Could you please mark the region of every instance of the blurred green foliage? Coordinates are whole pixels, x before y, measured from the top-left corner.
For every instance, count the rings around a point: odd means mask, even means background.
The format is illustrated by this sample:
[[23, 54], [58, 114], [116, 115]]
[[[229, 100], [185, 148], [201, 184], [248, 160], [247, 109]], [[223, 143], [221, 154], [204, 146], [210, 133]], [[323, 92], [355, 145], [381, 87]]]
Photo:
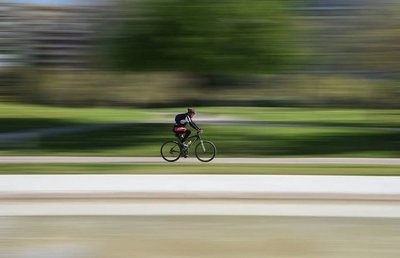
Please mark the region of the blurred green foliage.
[[289, 22], [291, 15], [288, 7], [289, 1], [281, 1], [273, 0], [269, 1], [253, 0], [247, 1], [225, 0], [143, 0], [123, 4], [125, 16], [106, 30], [110, 33], [106, 45], [106, 51], [109, 55], [111, 62], [118, 70], [151, 71], [180, 71], [198, 74], [220, 74], [270, 72], [280, 70], [290, 59], [290, 39], [293, 35]]
[[90, 69], [79, 70], [57, 69], [41, 69], [32, 66], [0, 69], [0, 101], [16, 101], [63, 106], [122, 106], [149, 107], [218, 106], [331, 107], [382, 108], [400, 108], [399, 46], [399, 3], [375, 1], [270, 1], [254, 0], [244, 1], [230, 0], [222, 1], [192, 0], [119, 0], [110, 10], [110, 17], [104, 17], [104, 24], [96, 29], [96, 40], [87, 50], [96, 62]]
[[24, 81], [10, 87], [14, 95], [4, 95], [0, 97], [6, 100], [62, 106], [107, 106], [164, 107], [201, 106], [270, 106], [301, 107], [320, 107], [399, 108], [400, 88], [398, 82], [383, 79], [363, 78], [348, 75], [328, 74], [293, 74], [261, 75], [254, 77], [255, 81], [245, 81], [238, 84], [233, 80], [234, 86], [226, 85], [219, 87], [218, 83], [213, 87], [199, 87], [199, 81], [191, 76], [184, 73], [170, 72], [137, 72], [107, 71], [54, 71], [50, 73], [46, 71], [35, 70], [24, 72], [19, 78]]

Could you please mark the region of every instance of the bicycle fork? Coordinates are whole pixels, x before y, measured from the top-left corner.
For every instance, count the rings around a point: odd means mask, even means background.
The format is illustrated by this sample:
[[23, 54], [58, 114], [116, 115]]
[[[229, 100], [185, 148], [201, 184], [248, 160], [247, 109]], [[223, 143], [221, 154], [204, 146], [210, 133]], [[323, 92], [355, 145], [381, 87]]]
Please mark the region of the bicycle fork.
[[201, 138], [200, 142], [202, 146], [204, 154], [206, 151], [203, 140]]

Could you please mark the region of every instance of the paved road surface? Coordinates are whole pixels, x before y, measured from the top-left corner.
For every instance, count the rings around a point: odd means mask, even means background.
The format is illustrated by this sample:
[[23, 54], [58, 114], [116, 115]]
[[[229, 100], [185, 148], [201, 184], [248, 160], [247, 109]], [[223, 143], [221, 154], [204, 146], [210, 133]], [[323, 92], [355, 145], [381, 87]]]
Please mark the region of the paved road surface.
[[[400, 216], [400, 177], [284, 176], [186, 176], [168, 175], [158, 176], [88, 175], [25, 176], [0, 176], [0, 258], [93, 258], [124, 257], [205, 258], [215, 257], [226, 258], [252, 257], [313, 258], [400, 258], [399, 238]], [[400, 159], [320, 158], [266, 158], [262, 159], [246, 158], [218, 158], [212, 163], [273, 164], [351, 164], [400, 165]], [[165, 163], [161, 158], [99, 157], [0, 157], [0, 163]], [[14, 138], [35, 137], [37, 134], [20, 134]], [[179, 160], [180, 163], [198, 163], [195, 159]], [[399, 130], [399, 128], [376, 128], [376, 130]], [[48, 131], [47, 133], [67, 133], [64, 131]], [[4, 139], [10, 139], [10, 135], [4, 135]]]
[[0, 181], [0, 216], [71, 215], [225, 215], [248, 216], [258, 215], [281, 216], [366, 217], [400, 218], [400, 177], [344, 176], [317, 176], [243, 175], [29, 175], [4, 175]]
[[240, 258], [244, 257], [263, 258], [377, 258], [400, 258], [400, 177], [326, 176], [218, 175], [8, 175], [0, 177], [0, 258], [107, 258], [112, 257], [125, 258], [136, 257], [153, 258], [157, 257], [172, 258]]

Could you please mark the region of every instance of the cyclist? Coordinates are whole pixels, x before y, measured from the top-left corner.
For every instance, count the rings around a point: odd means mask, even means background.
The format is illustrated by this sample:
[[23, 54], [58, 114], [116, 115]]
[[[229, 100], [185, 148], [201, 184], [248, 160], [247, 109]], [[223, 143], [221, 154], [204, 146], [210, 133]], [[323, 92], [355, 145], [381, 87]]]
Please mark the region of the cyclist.
[[[196, 113], [194, 109], [192, 108], [188, 108], [186, 113], [184, 113], [176, 115], [175, 120], [175, 125], [174, 123], [173, 131], [178, 138], [180, 142], [183, 146], [185, 151], [187, 146], [185, 143], [186, 139], [190, 136], [191, 132], [186, 126], [188, 124], [194, 129], [201, 132], [201, 128], [198, 127], [192, 119]], [[184, 155], [187, 156], [187, 154]]]

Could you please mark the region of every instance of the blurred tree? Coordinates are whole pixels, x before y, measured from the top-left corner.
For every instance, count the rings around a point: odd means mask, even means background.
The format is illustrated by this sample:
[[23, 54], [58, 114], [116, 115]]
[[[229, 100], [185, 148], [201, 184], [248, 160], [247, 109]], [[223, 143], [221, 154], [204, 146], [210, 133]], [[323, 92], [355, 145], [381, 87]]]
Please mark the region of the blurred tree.
[[353, 34], [358, 39], [356, 42], [357, 46], [350, 57], [360, 64], [360, 67], [368, 71], [372, 71], [391, 74], [398, 80], [399, 79], [400, 59], [400, 48], [399, 44], [400, 38], [400, 21], [399, 16], [400, 8], [400, 4], [392, 5], [388, 6], [384, 6], [378, 9], [366, 11], [360, 14], [360, 24], [365, 25]]
[[142, 0], [132, 2], [124, 7], [125, 16], [110, 27], [106, 42], [108, 61], [115, 68], [119, 70], [144, 71], [178, 71], [201, 75], [219, 75], [248, 74], [274, 72], [284, 69], [286, 64], [293, 58], [290, 53], [291, 38], [293, 34], [291, 30], [289, 10], [286, 5], [288, 1], [240, 0]]
[[400, 4], [390, 4], [383, 2], [375, 2], [373, 6], [367, 2], [359, 2], [363, 4], [357, 8], [339, 11], [330, 13], [330, 17], [327, 12], [319, 21], [318, 25], [320, 29], [315, 33], [320, 37], [315, 37], [315, 49], [320, 49], [320, 57], [319, 62], [323, 62], [326, 66], [325, 69], [332, 72], [352, 73], [356, 74], [361, 72], [367, 78], [393, 78], [398, 79], [398, 72], [400, 68], [400, 48], [398, 43], [400, 39], [400, 20], [399, 18]]

